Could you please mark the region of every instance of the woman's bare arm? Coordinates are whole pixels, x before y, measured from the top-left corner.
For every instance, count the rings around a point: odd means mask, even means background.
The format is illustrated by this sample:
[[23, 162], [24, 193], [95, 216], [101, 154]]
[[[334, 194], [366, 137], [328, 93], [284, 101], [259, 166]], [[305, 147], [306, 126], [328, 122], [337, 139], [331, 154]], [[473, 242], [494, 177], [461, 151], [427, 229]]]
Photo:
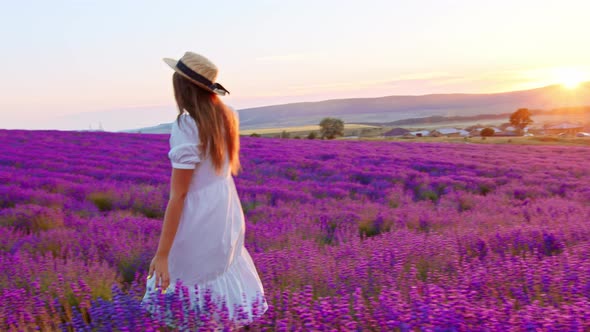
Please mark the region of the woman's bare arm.
[[184, 205], [184, 201], [188, 191], [194, 169], [180, 169], [172, 168], [170, 196], [167, 206], [157, 251], [150, 264], [148, 275], [148, 279], [155, 275], [155, 285], [165, 291], [170, 283], [170, 279], [168, 267], [168, 256], [179, 225], [180, 219]]
[[168, 257], [169, 252], [171, 247], [177, 230], [184, 205], [184, 201], [187, 194], [194, 169], [180, 169], [172, 168], [170, 195], [165, 214], [161, 233], [158, 247], [156, 255], [164, 257]]

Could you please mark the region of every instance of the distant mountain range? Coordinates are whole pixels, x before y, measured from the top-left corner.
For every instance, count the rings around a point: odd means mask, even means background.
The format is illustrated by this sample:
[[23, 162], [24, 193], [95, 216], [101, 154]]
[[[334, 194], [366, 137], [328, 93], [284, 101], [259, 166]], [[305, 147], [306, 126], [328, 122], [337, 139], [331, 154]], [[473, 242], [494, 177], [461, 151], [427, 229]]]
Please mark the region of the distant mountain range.
[[504, 117], [519, 108], [526, 108], [538, 110], [551, 110], [564, 107], [590, 105], [590, 81], [574, 89], [566, 89], [559, 85], [555, 85], [529, 90], [487, 94], [435, 94], [416, 96], [391, 96], [375, 98], [362, 98], [330, 100], [318, 102], [307, 102], [251, 108], [239, 110], [241, 129], [252, 129], [296, 126], [318, 124], [321, 119], [328, 116], [340, 118], [347, 123], [400, 124], [407, 124], [432, 123], [438, 121], [443, 122], [453, 118], [462, 120], [484, 118]]
[[[555, 85], [529, 90], [487, 94], [434, 94], [415, 96], [390, 96], [375, 98], [361, 98], [339, 99], [316, 102], [304, 102], [244, 109], [238, 110], [240, 117], [240, 126], [241, 130], [292, 126], [317, 125], [323, 117], [338, 117], [346, 123], [353, 123], [387, 125], [415, 125], [441, 123], [452, 121], [474, 121], [486, 119], [505, 119], [518, 108], [527, 108], [534, 110], [533, 114], [547, 114], [566, 107], [590, 106], [590, 81], [574, 89], [567, 89], [559, 85]], [[125, 132], [160, 133], [169, 133], [171, 124], [161, 124], [156, 126], [124, 131]], [[581, 108], [586, 113], [588, 108]]]

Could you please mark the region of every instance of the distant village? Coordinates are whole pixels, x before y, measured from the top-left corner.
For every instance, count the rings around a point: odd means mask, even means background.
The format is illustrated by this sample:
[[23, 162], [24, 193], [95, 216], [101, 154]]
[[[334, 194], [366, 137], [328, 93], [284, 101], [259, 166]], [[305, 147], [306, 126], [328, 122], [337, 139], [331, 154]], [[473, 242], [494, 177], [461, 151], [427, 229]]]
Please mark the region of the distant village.
[[412, 131], [405, 128], [394, 128], [384, 133], [383, 136], [388, 137], [468, 137], [481, 136], [483, 128], [490, 128], [494, 131], [492, 136], [545, 136], [549, 135], [553, 136], [570, 137], [590, 137], [590, 133], [585, 132], [589, 130], [581, 124], [563, 122], [555, 124], [549, 124], [542, 126], [535, 126], [525, 127], [523, 131], [523, 135], [520, 135], [517, 128], [507, 123], [496, 127], [487, 127], [479, 125], [470, 126], [462, 129], [451, 127], [446, 127], [429, 130], [424, 130]]

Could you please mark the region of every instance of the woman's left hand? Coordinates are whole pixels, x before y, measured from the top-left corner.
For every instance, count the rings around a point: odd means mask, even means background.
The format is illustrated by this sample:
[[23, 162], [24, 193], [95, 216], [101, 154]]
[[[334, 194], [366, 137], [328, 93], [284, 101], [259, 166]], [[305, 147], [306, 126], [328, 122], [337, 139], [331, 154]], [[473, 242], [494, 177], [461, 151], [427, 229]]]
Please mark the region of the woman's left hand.
[[156, 287], [160, 286], [163, 293], [167, 289], [170, 283], [170, 280], [168, 266], [168, 257], [163, 255], [156, 254], [152, 260], [150, 264], [148, 275], [148, 279], [155, 276], [155, 283]]

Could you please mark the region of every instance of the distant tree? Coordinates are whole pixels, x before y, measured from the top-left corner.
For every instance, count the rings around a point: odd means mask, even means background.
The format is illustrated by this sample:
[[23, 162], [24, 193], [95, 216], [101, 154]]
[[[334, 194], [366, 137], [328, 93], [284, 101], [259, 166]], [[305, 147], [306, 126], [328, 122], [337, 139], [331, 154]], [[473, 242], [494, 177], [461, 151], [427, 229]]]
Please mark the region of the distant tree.
[[487, 127], [483, 129], [482, 129], [480, 133], [480, 136], [485, 137], [493, 136], [495, 133], [494, 129], [492, 128]]
[[333, 118], [328, 118], [321, 119], [320, 126], [320, 131], [322, 139], [326, 138], [329, 139], [333, 139], [337, 136], [343, 136], [344, 128], [344, 123], [341, 119]]
[[526, 108], [521, 108], [511, 114], [510, 119], [510, 124], [517, 128], [519, 135], [522, 135], [524, 131], [524, 128], [528, 126], [531, 123], [533, 123], [533, 120], [529, 117], [531, 116], [531, 112]]
[[287, 131], [283, 130], [280, 135], [280, 138], [290, 138], [290, 134]]
[[292, 138], [296, 139], [300, 139], [302, 138], [298, 135], [297, 135]]
[[257, 133], [255, 133], [255, 132], [251, 134], [250, 137], [261, 137], [261, 135]]
[[307, 136], [307, 139], [316, 139], [317, 137], [317, 133], [314, 131], [310, 132]]

